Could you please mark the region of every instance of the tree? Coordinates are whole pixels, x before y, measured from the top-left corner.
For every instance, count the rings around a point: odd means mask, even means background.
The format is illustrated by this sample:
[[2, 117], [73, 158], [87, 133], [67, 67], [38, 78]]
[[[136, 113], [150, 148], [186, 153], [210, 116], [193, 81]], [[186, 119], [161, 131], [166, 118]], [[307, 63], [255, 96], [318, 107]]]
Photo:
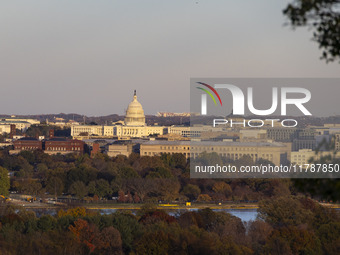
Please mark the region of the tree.
[[87, 194], [88, 193], [86, 185], [81, 181], [75, 181], [70, 187], [69, 192], [73, 195], [74, 195], [79, 199], [80, 199], [84, 198]]
[[169, 239], [168, 235], [161, 229], [156, 232], [152, 231], [153, 232], [148, 232], [143, 235], [140, 240], [137, 241], [136, 246], [136, 250], [137, 254], [168, 254], [169, 252]]
[[[313, 197], [317, 199], [324, 199], [330, 201], [337, 202], [335, 201], [340, 201], [340, 182], [338, 178], [338, 173], [333, 173], [332, 178], [314, 179], [292, 179], [293, 184], [299, 191], [305, 193], [309, 193]], [[334, 143], [329, 145], [333, 150], [333, 155], [322, 156], [317, 160], [311, 159], [310, 163], [317, 164], [331, 164], [336, 165], [340, 164], [340, 159], [336, 155], [336, 151], [334, 151]]]
[[37, 195], [40, 193], [41, 193], [42, 186], [40, 182], [35, 180], [29, 179], [22, 179], [24, 180], [12, 182], [14, 183], [13, 184], [12, 187], [15, 187], [19, 192], [36, 196]]
[[179, 196], [180, 184], [177, 179], [155, 179], [155, 190], [153, 191], [157, 196], [159, 198], [166, 201], [172, 201], [178, 198]]
[[82, 219], [78, 219], [78, 220], [74, 222], [74, 226], [69, 226], [69, 230], [75, 235], [76, 239], [79, 243], [83, 245], [84, 252], [82, 253], [90, 253], [94, 251], [96, 247], [96, 242], [95, 242], [99, 233], [99, 232], [96, 226], [92, 224], [90, 224], [86, 221]]
[[267, 253], [274, 254], [282, 255], [291, 254], [315, 254], [313, 255], [321, 254], [321, 245], [320, 241], [317, 237], [313, 231], [308, 231], [308, 229], [296, 227], [297, 226], [290, 226], [278, 230], [274, 230], [268, 241], [264, 248], [268, 251], [263, 254], [269, 254]]
[[67, 216], [71, 216], [76, 218], [79, 217], [83, 217], [87, 215], [86, 209], [83, 207], [75, 207], [77, 208], [72, 208], [65, 211], [63, 209], [59, 210], [57, 215], [58, 215], [59, 219], [61, 217]]
[[73, 182], [77, 181], [81, 181], [86, 184], [87, 184], [91, 181], [92, 181], [96, 180], [97, 176], [97, 170], [94, 168], [85, 163], [81, 163], [77, 168], [74, 168], [69, 171], [68, 171], [65, 184], [66, 188], [69, 188], [72, 184]]
[[99, 236], [100, 239], [98, 247], [100, 254], [117, 255], [119, 255], [123, 254], [122, 249], [122, 242], [120, 234], [118, 230], [111, 226], [110, 227], [104, 228], [101, 232]]
[[100, 179], [96, 181], [96, 186], [95, 195], [98, 195], [100, 197], [104, 197], [109, 195], [112, 194], [112, 188], [111, 190], [110, 185], [106, 180], [102, 179]]
[[47, 182], [46, 189], [49, 193], [54, 195], [57, 196], [61, 195], [63, 191], [64, 187], [63, 181], [58, 177], [52, 177], [47, 180]]
[[288, 5], [283, 11], [283, 12], [290, 20], [292, 27], [307, 26], [313, 28], [313, 40], [319, 44], [319, 48], [323, 50], [321, 59], [325, 59], [328, 63], [336, 60], [340, 60], [340, 14], [339, 10], [340, 4], [340, 0], [294, 0], [294, 2]]
[[147, 176], [147, 177], [154, 178], [171, 178], [173, 177], [171, 171], [168, 169], [164, 167], [156, 167], [156, 168], [151, 170]]
[[231, 187], [230, 186], [230, 185], [222, 181], [219, 181], [214, 184], [212, 188], [215, 193], [219, 193], [225, 195], [227, 197], [231, 195], [232, 191]]
[[134, 203], [140, 203], [141, 199], [140, 198], [137, 194], [134, 194], [133, 199]]
[[306, 210], [301, 203], [298, 198], [292, 197], [280, 197], [276, 199], [272, 199], [264, 200], [259, 203], [259, 218], [264, 220], [271, 225], [275, 227], [281, 227], [296, 226], [304, 224], [307, 224], [311, 222], [313, 218], [313, 214], [310, 210]]
[[138, 174], [133, 168], [129, 167], [124, 167], [120, 169], [120, 174], [121, 178], [125, 179], [132, 178], [136, 178], [140, 176]]
[[126, 197], [124, 192], [123, 191], [119, 191], [118, 194], [118, 202], [125, 203], [126, 201]]
[[126, 188], [127, 189], [138, 195], [141, 201], [143, 202], [148, 193], [152, 191], [153, 190], [155, 185], [156, 185], [155, 181], [149, 178], [143, 178], [145, 179], [139, 178], [133, 178], [125, 180], [125, 184]]
[[42, 215], [44, 216], [40, 217], [37, 223], [38, 228], [43, 231], [47, 231], [53, 228], [56, 222], [55, 218], [53, 216], [49, 215]]
[[250, 237], [250, 241], [253, 249], [259, 252], [258, 253], [258, 254], [262, 254], [263, 253], [262, 248], [263, 250], [262, 246], [266, 244], [266, 242], [267, 238], [272, 234], [273, 228], [267, 223], [261, 220], [255, 220], [257, 221], [250, 222], [250, 224], [248, 232], [248, 236]]
[[7, 196], [9, 194], [10, 182], [8, 175], [8, 172], [6, 168], [0, 167], [0, 195]]
[[196, 185], [191, 184], [187, 184], [183, 189], [181, 193], [183, 194], [191, 200], [193, 200], [197, 198], [200, 194], [201, 192], [200, 188]]
[[131, 249], [132, 250], [134, 239], [142, 234], [142, 227], [138, 222], [136, 217], [130, 213], [118, 212], [113, 215], [113, 227], [117, 229], [120, 233], [123, 245], [123, 250], [125, 254], [130, 254]]
[[212, 200], [210, 196], [207, 194], [200, 194], [197, 199], [197, 201], [202, 202], [210, 202]]

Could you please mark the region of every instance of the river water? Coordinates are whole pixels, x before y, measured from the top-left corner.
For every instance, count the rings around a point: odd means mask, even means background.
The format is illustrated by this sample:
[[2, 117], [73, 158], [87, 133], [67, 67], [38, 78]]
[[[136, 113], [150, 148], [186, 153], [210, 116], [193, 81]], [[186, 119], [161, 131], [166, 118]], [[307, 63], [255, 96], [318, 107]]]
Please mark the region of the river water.
[[[212, 211], [223, 211], [228, 213], [241, 219], [242, 221], [247, 222], [256, 220], [258, 213], [256, 209], [212, 209]], [[175, 216], [181, 213], [188, 211], [196, 211], [199, 209], [180, 209], [178, 210], [168, 210], [168, 213], [171, 215]], [[113, 213], [117, 211], [117, 209], [104, 209], [100, 210], [101, 215], [102, 214], [109, 214]]]

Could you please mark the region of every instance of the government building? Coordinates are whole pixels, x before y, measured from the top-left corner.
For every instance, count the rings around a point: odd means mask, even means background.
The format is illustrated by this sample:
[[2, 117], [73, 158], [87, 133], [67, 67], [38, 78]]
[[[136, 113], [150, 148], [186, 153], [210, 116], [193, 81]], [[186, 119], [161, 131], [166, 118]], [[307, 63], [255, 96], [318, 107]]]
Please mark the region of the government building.
[[260, 159], [268, 160], [272, 162], [276, 165], [282, 164], [286, 164], [290, 157], [290, 144], [279, 143], [275, 142], [274, 143], [260, 142], [217, 142], [203, 141], [199, 142], [191, 141], [161, 141], [153, 140], [155, 141], [150, 141], [140, 144], [140, 156], [158, 156], [162, 154], [173, 154], [178, 153], [182, 154], [187, 158], [196, 158], [203, 152], [209, 153], [216, 152], [220, 157], [224, 157], [233, 160], [237, 160], [245, 156], [249, 156], [254, 162]]
[[276, 165], [282, 164], [286, 164], [291, 157], [290, 153], [291, 143], [265, 142], [241, 142], [205, 141], [179, 141], [157, 140], [147, 140], [137, 139], [132, 141], [118, 141], [108, 146], [106, 153], [109, 157], [114, 157], [119, 155], [128, 156], [132, 153], [138, 153], [142, 156], [160, 156], [163, 154], [182, 154], [186, 159], [191, 158], [197, 158], [202, 153], [216, 153], [220, 156], [232, 160], [238, 160], [245, 156], [250, 157], [255, 162], [260, 159], [264, 159], [272, 162]]
[[164, 135], [167, 131], [167, 127], [163, 126], [147, 126], [145, 120], [145, 116], [143, 108], [141, 104], [137, 99], [137, 94], [135, 89], [132, 102], [128, 106], [125, 117], [124, 122], [116, 123], [112, 125], [105, 125], [101, 126], [97, 125], [80, 125], [71, 127], [71, 136], [77, 139], [81, 139], [85, 137], [91, 137], [93, 136], [105, 138], [110, 138], [114, 137], [126, 139], [131, 138], [138, 138], [147, 137], [151, 135]]

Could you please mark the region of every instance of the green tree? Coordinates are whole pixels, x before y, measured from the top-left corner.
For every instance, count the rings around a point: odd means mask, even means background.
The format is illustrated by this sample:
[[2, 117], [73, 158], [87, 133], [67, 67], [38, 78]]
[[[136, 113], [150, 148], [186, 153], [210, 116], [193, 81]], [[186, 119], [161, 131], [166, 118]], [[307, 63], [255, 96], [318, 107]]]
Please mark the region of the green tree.
[[0, 195], [7, 196], [9, 194], [10, 182], [8, 175], [8, 172], [6, 168], [0, 167]]
[[120, 232], [123, 246], [123, 250], [125, 254], [129, 254], [130, 252], [133, 248], [133, 243], [136, 238], [137, 237], [141, 236], [142, 232], [142, 227], [138, 222], [137, 218], [133, 215], [130, 213], [118, 212], [113, 215], [113, 219], [112, 220], [114, 228], [115, 228]]
[[104, 197], [109, 195], [112, 194], [112, 190], [109, 183], [105, 180], [104, 179], [100, 179], [96, 181], [96, 188], [95, 195], [96, 195], [100, 197]]
[[69, 189], [69, 193], [76, 196], [79, 199], [83, 199], [87, 194], [88, 193], [86, 185], [81, 181], [76, 181], [71, 185]]
[[62, 194], [64, 187], [63, 181], [58, 177], [52, 177], [48, 179], [47, 182], [46, 188], [47, 192], [56, 196], [58, 196]]
[[37, 223], [38, 228], [43, 231], [47, 231], [51, 229], [55, 226], [56, 222], [56, 220], [53, 216], [49, 215], [42, 215], [44, 216], [40, 217]]
[[171, 178], [173, 177], [171, 171], [168, 169], [164, 167], [156, 167], [156, 168], [149, 172], [148, 177], [155, 178]]
[[112, 194], [112, 190], [109, 183], [106, 180], [102, 179], [98, 179], [100, 180], [92, 181], [90, 182], [88, 186], [88, 193], [92, 195], [96, 195], [99, 197], [104, 197]]
[[124, 167], [120, 169], [120, 174], [121, 178], [126, 179], [131, 178], [135, 178], [139, 177], [138, 173], [131, 167]]

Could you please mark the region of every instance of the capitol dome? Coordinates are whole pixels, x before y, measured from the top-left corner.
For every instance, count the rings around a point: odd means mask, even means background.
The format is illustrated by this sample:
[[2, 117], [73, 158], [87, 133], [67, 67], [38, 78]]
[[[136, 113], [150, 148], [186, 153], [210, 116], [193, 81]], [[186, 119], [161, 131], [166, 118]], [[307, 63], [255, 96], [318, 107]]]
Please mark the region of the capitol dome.
[[141, 104], [138, 102], [136, 94], [136, 90], [135, 89], [134, 94], [133, 101], [129, 104], [127, 109], [126, 112], [125, 120], [125, 125], [130, 126], [145, 126], [145, 117], [143, 109]]

